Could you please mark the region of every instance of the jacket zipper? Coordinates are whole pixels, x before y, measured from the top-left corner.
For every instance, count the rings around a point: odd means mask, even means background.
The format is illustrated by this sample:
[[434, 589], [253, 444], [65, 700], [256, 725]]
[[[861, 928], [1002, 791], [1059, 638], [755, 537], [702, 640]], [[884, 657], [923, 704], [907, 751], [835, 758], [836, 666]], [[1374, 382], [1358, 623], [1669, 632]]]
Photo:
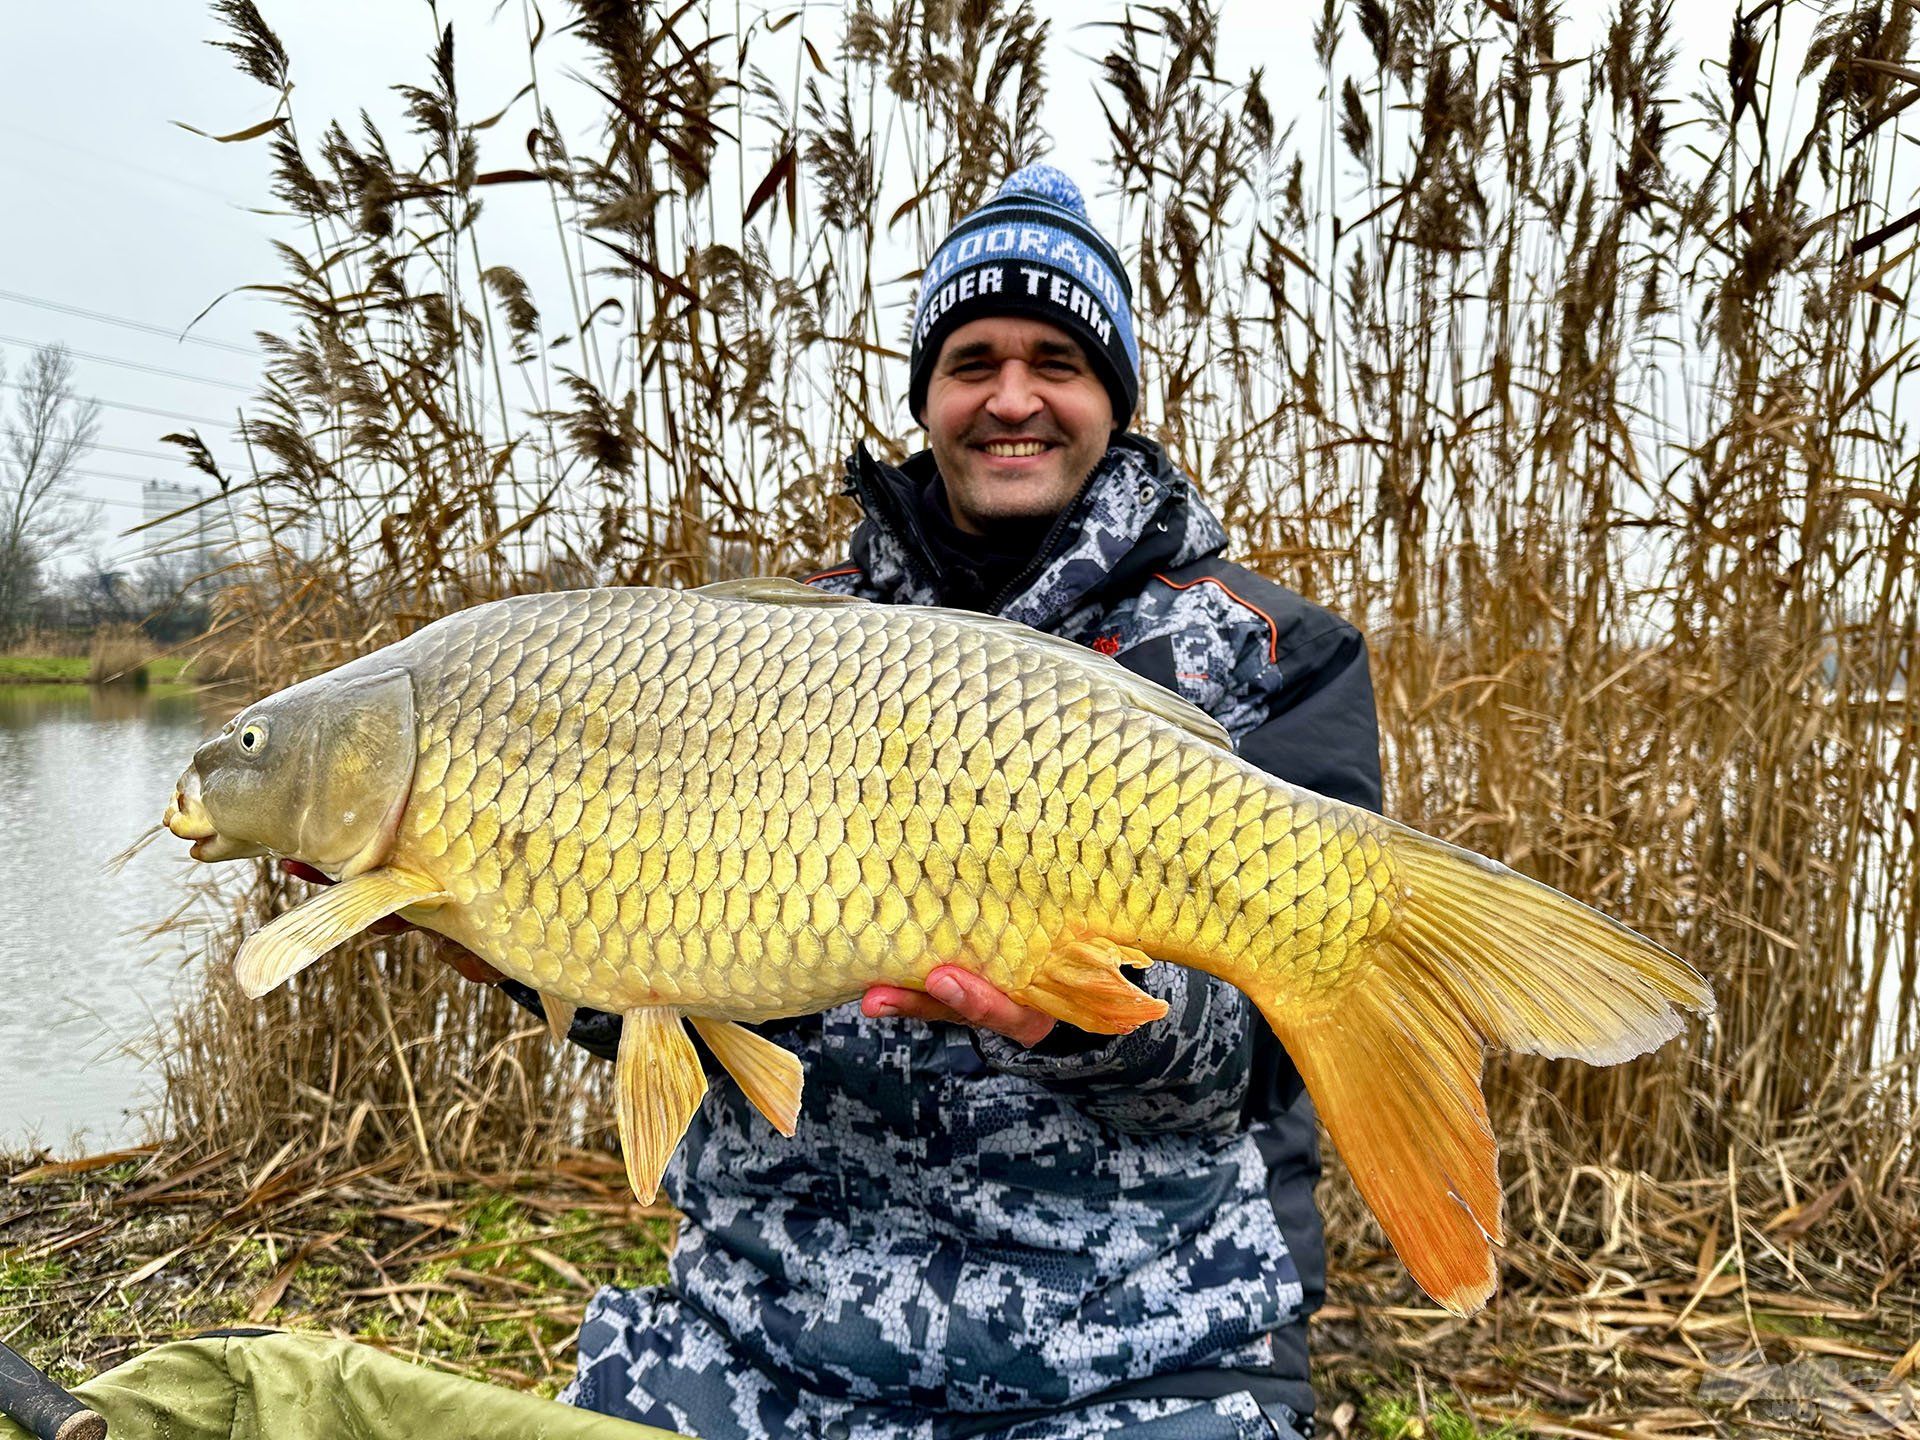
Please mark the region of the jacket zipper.
[[1005, 585], [993, 601], [991, 613], [998, 615], [1007, 601], [1044, 569], [1052, 557], [1052, 551], [1068, 527], [1068, 522], [1099, 474], [1105, 455], [1101, 460], [1091, 469], [1072, 499], [1059, 513], [1053, 525], [1029, 565]]

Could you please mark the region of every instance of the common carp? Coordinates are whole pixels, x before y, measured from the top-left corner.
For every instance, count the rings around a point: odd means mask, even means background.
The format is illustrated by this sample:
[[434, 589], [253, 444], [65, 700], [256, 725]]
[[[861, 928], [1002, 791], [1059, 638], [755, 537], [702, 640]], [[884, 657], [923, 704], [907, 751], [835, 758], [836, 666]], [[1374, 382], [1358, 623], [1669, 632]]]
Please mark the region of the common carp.
[[1493, 1292], [1502, 1219], [1495, 1146], [1479, 1084], [1483, 1046], [1614, 1064], [1678, 1034], [1681, 1007], [1709, 1011], [1710, 990], [1686, 963], [1596, 911], [1486, 859], [1365, 811], [1282, 783], [1237, 756], [1219, 724], [1184, 700], [1076, 643], [973, 612], [874, 604], [763, 578], [682, 591], [631, 587], [526, 596], [482, 604], [250, 706], [195, 753], [165, 818], [202, 861], [274, 855], [304, 862], [339, 881], [246, 939], [235, 964], [244, 991], [260, 996], [388, 914], [441, 933], [540, 992], [557, 1035], [581, 1004], [624, 1016], [616, 1079], [619, 1130], [633, 1191], [649, 1200], [707, 1085], [686, 1022], [773, 1126], [792, 1135], [802, 1091], [798, 1059], [740, 1024], [811, 1012], [855, 999], [875, 982], [914, 987], [943, 962], [973, 970], [1018, 1002], [1094, 1033], [1124, 1033], [1165, 1014], [1120, 968], [1166, 961], [1214, 974], [1248, 994], [1292, 1056], [1361, 1192], [1418, 1283], [1452, 1311], [1471, 1313]]

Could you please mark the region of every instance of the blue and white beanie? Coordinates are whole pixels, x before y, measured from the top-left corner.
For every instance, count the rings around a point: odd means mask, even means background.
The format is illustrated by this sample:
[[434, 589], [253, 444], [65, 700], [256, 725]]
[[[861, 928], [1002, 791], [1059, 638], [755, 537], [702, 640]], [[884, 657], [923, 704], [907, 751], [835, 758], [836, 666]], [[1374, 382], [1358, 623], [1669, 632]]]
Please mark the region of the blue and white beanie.
[[1111, 396], [1115, 428], [1125, 428], [1138, 400], [1138, 350], [1130, 308], [1131, 290], [1117, 252], [1090, 224], [1080, 190], [1061, 169], [1033, 163], [1008, 178], [991, 200], [961, 221], [940, 246], [923, 273], [914, 320], [910, 360], [910, 412], [918, 419], [924, 408], [931, 374], [946, 336], [973, 320], [996, 315], [1021, 315], [1043, 320], [1069, 333], [1080, 345]]

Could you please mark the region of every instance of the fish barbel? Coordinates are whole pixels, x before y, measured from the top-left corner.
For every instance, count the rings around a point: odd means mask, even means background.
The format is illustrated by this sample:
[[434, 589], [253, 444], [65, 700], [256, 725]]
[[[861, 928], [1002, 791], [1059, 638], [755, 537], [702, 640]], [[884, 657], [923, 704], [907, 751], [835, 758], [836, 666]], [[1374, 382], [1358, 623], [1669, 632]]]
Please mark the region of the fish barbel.
[[1479, 1083], [1484, 1046], [1613, 1064], [1678, 1034], [1681, 1007], [1710, 1010], [1710, 990], [1687, 964], [1603, 915], [1493, 862], [1367, 812], [1282, 783], [1235, 755], [1221, 727], [1189, 703], [1075, 643], [975, 613], [867, 603], [780, 580], [747, 580], [687, 592], [632, 587], [525, 596], [480, 605], [250, 706], [194, 755], [165, 819], [203, 861], [270, 854], [304, 861], [340, 881], [247, 938], [235, 963], [244, 990], [260, 996], [387, 914], [439, 932], [540, 992], [558, 1035], [580, 1004], [623, 1015], [616, 1083], [620, 1135], [634, 1192], [649, 1200], [707, 1084], [683, 1022], [691, 1022], [754, 1104], [784, 1134], [795, 1130], [802, 1079], [794, 1056], [738, 1023], [812, 1012], [854, 999], [876, 982], [912, 987], [945, 962], [973, 970], [1020, 1003], [1095, 1033], [1125, 1033], [1166, 1011], [1119, 969], [1167, 961], [1214, 974], [1248, 994], [1292, 1056], [1361, 1192], [1419, 1284], [1461, 1314], [1491, 1295], [1502, 1219], [1495, 1148]]

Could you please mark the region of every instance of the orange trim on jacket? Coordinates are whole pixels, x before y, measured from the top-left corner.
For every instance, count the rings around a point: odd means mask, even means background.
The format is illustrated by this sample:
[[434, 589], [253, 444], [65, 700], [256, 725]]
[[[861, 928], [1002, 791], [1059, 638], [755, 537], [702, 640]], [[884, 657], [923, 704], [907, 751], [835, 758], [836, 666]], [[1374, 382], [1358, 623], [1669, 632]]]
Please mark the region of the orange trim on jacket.
[[845, 575], [862, 573], [859, 565], [850, 565], [841, 568], [819, 573], [806, 578], [802, 583], [811, 585], [818, 581]]
[[1217, 586], [1234, 601], [1258, 615], [1266, 624], [1269, 630], [1269, 663], [1277, 663], [1278, 628], [1272, 617], [1263, 610], [1235, 592], [1217, 577], [1203, 576], [1185, 583], [1176, 582], [1162, 573], [1155, 573], [1154, 578], [1177, 590], [1184, 590], [1202, 584], [1212, 584]]

